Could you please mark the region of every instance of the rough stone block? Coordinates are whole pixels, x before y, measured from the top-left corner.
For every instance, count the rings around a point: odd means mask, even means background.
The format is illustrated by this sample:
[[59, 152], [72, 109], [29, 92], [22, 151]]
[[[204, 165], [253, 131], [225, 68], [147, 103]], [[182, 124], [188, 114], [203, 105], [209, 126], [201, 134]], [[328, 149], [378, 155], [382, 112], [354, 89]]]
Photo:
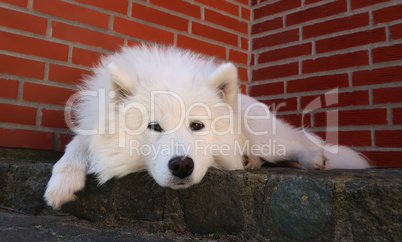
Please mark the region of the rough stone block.
[[[78, 193], [78, 200], [63, 205], [62, 210], [82, 219], [97, 222], [113, 219], [116, 224], [145, 224], [159, 230], [187, 231], [202, 234], [230, 234], [238, 239], [308, 240], [333, 241], [355, 240], [380, 241], [402, 241], [402, 168], [378, 168], [363, 170], [310, 171], [286, 168], [263, 168], [255, 171], [221, 171], [213, 169], [209, 171], [201, 183], [185, 190], [175, 190], [159, 187], [147, 173], [134, 173], [120, 179], [113, 179], [99, 187], [93, 174], [87, 177], [86, 188]], [[0, 159], [0, 205], [34, 214], [49, 214], [52, 210], [46, 207], [42, 197], [53, 166], [50, 161], [43, 162], [33, 161], [32, 157], [28, 160], [20, 158], [18, 160]]]

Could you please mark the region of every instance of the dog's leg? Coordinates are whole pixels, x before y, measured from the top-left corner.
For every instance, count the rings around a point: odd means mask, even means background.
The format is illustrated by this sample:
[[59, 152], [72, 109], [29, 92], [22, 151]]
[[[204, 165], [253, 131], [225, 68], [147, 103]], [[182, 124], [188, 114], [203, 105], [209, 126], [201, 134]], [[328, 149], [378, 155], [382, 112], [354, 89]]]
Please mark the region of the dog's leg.
[[[363, 156], [349, 148], [344, 146], [339, 146], [326, 144], [323, 140], [314, 134], [293, 127], [278, 119], [277, 120], [277, 127], [276, 134], [270, 134], [262, 136], [253, 136], [254, 140], [262, 147], [266, 144], [272, 144], [268, 146], [270, 153], [265, 152], [260, 157], [272, 163], [289, 160], [294, 160], [298, 162], [301, 168], [308, 169], [319, 169], [324, 170], [337, 168], [340, 169], [363, 169], [371, 167]], [[260, 149], [264, 151], [264, 147]]]
[[244, 95], [240, 95], [240, 100], [243, 118], [242, 119], [242, 137], [246, 139], [246, 143], [249, 144], [248, 149], [243, 154], [248, 157], [245, 167], [249, 169], [258, 168], [261, 164], [259, 157], [272, 163], [276, 163], [282, 161], [297, 160], [302, 168], [312, 169], [316, 167], [315, 162], [319, 165], [324, 165], [324, 152], [322, 148], [316, 145], [307, 138], [300, 129], [295, 128], [279, 119], [276, 118], [274, 114], [270, 112], [269, 108], [255, 99]]
[[302, 130], [295, 128], [279, 119], [273, 117], [269, 120], [256, 120], [252, 123], [257, 130], [261, 130], [264, 128], [268, 127], [268, 132], [262, 135], [250, 134], [255, 145], [259, 146], [259, 148], [253, 150], [261, 153], [253, 154], [267, 161], [274, 163], [293, 160], [298, 162], [302, 168], [308, 169], [325, 168], [326, 164], [326, 159], [324, 156], [324, 143], [320, 138], [313, 134], [307, 136]]
[[257, 169], [261, 167], [262, 163], [261, 158], [257, 156], [249, 154], [243, 156], [243, 163], [244, 169]]
[[215, 164], [211, 166], [213, 166], [216, 168], [224, 170], [240, 170], [244, 169], [244, 161], [245, 161], [243, 156], [240, 152], [236, 152], [234, 146], [232, 146], [229, 152], [225, 152], [214, 156], [214, 160]]
[[[327, 144], [319, 137], [302, 129], [298, 129], [277, 118], [271, 113], [265, 109], [263, 105], [253, 98], [241, 95], [241, 106], [244, 118], [249, 118], [243, 124], [248, 127], [245, 137], [253, 142], [250, 142], [256, 146], [248, 152], [272, 163], [293, 160], [299, 162], [301, 168], [310, 169], [332, 169], [336, 168], [347, 169], [363, 169], [371, 167], [366, 159], [360, 154], [345, 146], [336, 146]], [[258, 160], [254, 159], [245, 166], [252, 169], [255, 162], [258, 166]], [[261, 134], [262, 130], [266, 133]], [[254, 117], [262, 117], [257, 119]]]
[[[324, 155], [324, 150], [319, 146], [310, 144], [302, 138], [295, 140], [285, 139], [284, 140], [282, 136], [280, 139], [266, 139], [266, 143], [260, 143], [260, 155], [259, 155], [262, 159], [272, 163], [277, 163], [283, 161], [289, 161], [293, 160], [298, 162], [301, 168], [310, 169], [318, 169], [316, 168], [324, 169], [326, 164], [326, 159]], [[271, 143], [275, 141], [275, 145]], [[266, 144], [271, 144], [267, 146]]]
[[53, 166], [52, 175], [48, 183], [44, 197], [48, 205], [52, 206], [54, 208], [60, 208], [62, 204], [75, 199], [74, 193], [82, 189], [85, 185], [86, 174], [88, 167], [89, 159], [88, 146], [89, 138], [77, 134], [68, 145], [65, 153], [61, 159]]
[[324, 155], [323, 143], [321, 139], [314, 137], [316, 139], [316, 143], [310, 140], [303, 134], [302, 134], [300, 130], [294, 130], [295, 134], [295, 140], [279, 140], [279, 143], [283, 145], [285, 150], [286, 154], [290, 160], [296, 160], [299, 164], [301, 168], [308, 169], [326, 169], [327, 163], [327, 159]]

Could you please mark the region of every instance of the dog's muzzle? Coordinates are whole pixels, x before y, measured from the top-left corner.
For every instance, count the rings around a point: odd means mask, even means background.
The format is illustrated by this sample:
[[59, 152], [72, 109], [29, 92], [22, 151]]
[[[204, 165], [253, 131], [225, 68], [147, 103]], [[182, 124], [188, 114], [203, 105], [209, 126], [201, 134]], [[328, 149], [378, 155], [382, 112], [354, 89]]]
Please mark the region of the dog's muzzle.
[[173, 175], [182, 179], [191, 175], [194, 169], [194, 164], [193, 160], [189, 157], [185, 156], [177, 156], [179, 157], [175, 157], [170, 160], [169, 161], [168, 166], [170, 171]]

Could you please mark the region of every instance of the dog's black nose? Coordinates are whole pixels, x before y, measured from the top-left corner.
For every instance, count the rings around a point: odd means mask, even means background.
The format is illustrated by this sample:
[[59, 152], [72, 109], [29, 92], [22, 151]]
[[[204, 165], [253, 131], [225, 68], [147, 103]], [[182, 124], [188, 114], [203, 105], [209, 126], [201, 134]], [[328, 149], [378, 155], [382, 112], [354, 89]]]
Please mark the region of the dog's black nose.
[[181, 157], [175, 157], [170, 160], [168, 164], [168, 166], [170, 170], [173, 175], [178, 177], [182, 179], [192, 174], [194, 168], [194, 164], [193, 160], [189, 157], [179, 156]]

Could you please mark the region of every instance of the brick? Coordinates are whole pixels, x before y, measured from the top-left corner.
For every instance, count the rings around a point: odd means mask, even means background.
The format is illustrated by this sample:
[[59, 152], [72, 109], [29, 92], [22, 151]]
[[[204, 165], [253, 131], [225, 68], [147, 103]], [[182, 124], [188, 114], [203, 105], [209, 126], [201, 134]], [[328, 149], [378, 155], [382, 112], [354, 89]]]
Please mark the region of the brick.
[[332, 2], [303, 10], [290, 14], [286, 16], [286, 25], [289, 26], [302, 23], [305, 22], [316, 19], [323, 18], [337, 14], [342, 13], [347, 11], [347, 7], [346, 0], [337, 0]]
[[128, 0], [117, 0], [109, 1], [89, 0], [75, 0], [75, 1], [91, 5], [105, 9], [120, 13], [125, 14], [127, 14], [128, 4]]
[[132, 7], [132, 11], [131, 15], [136, 18], [137, 18], [150, 22], [154, 23], [181, 31], [188, 31], [188, 20], [184, 18], [167, 13], [156, 9], [139, 4], [135, 3], [133, 3]]
[[31, 83], [25, 82], [23, 92], [23, 100], [35, 102], [46, 103], [60, 105], [65, 105], [70, 96], [76, 92], [75, 90], [64, 88], [45, 85], [35, 83]]
[[400, 151], [363, 151], [360, 153], [362, 153], [369, 158], [369, 163], [374, 166], [387, 167], [402, 167], [402, 152]]
[[323, 36], [329, 34], [357, 28], [367, 26], [369, 25], [369, 15], [366, 11], [365, 13], [357, 14], [341, 18], [339, 18], [318, 23], [309, 25], [303, 27], [303, 38], [306, 39], [319, 36]]
[[244, 84], [240, 84], [239, 87], [239, 92], [245, 95], [247, 94], [247, 86]]
[[369, 94], [368, 90], [358, 90], [360, 91], [355, 91], [349, 92], [339, 93], [338, 99], [338, 103], [334, 105], [331, 105], [331, 107], [348, 106], [367, 105], [369, 105]]
[[181, 13], [187, 15], [197, 18], [201, 18], [201, 8], [198, 6], [182, 0], [168, 0], [170, 1], [162, 0], [152, 0], [149, 2], [153, 5], [155, 5]]
[[383, 8], [376, 10], [373, 11], [373, 19], [375, 24], [382, 23], [390, 22], [396, 20], [401, 20], [402, 4], [398, 4], [400, 5], [395, 5]]
[[288, 93], [301, 92], [306, 92], [316, 90], [323, 90], [335, 88], [340, 87], [346, 87], [349, 85], [348, 76], [347, 74], [333, 74], [335, 75], [317, 76], [307, 78], [288, 81], [287, 91]]
[[402, 44], [395, 44], [393, 45], [375, 48], [372, 50], [373, 58], [373, 62], [375, 63], [389, 61], [402, 60]]
[[282, 32], [281, 32], [274, 34], [268, 35], [261, 37], [253, 39], [253, 49], [256, 50], [261, 48], [274, 46], [276, 45], [288, 43], [298, 41], [299, 39], [299, 29], [292, 29]]
[[63, 44], [53, 42], [41, 39], [34, 38], [0, 31], [0, 45], [2, 49], [16, 52], [48, 58], [67, 61], [68, 57], [68, 46]]
[[28, 59], [20, 58], [11, 56], [3, 55], [0, 54], [0, 63], [4, 63], [0, 66], [0, 73], [7, 73], [9, 74], [22, 76], [40, 79], [43, 79], [44, 75], [44, 73], [45, 63]]
[[65, 151], [66, 147], [71, 141], [73, 139], [74, 135], [68, 134], [59, 134], [59, 141], [60, 139], [58, 151], [63, 152]]
[[313, 110], [325, 107], [325, 103], [323, 102], [324, 98], [324, 94], [319, 94], [321, 95], [316, 95], [304, 96], [300, 98], [301, 109], [304, 110]]
[[305, 114], [289, 114], [283, 115], [285, 114], [278, 115], [278, 119], [279, 118], [287, 123], [288, 123], [294, 126], [295, 127], [311, 127], [311, 114], [309, 113]]
[[251, 12], [249, 8], [243, 7], [241, 9], [241, 17], [246, 20], [251, 20]]
[[339, 120], [334, 119], [330, 118], [327, 121], [327, 113], [333, 112], [319, 112], [314, 114], [315, 122], [315, 127], [330, 126], [344, 126], [355, 125], [353, 126], [362, 125], [379, 125], [388, 123], [387, 118], [387, 109], [378, 108], [376, 109], [352, 110], [342, 110], [338, 111]]
[[[331, 110], [326, 112], [322, 112], [314, 113], [314, 127], [337, 127], [342, 126], [340, 123], [340, 115], [338, 110], [337, 109], [335, 110]], [[312, 110], [316, 109], [317, 108], [312, 108]]]
[[303, 64], [302, 71], [304, 73], [311, 73], [331, 70], [340, 69], [359, 66], [368, 65], [369, 63], [368, 55], [368, 51], [358, 51], [349, 53], [341, 54], [325, 57], [323, 57], [311, 60], [307, 60], [303, 61], [302, 66]]
[[322, 1], [326, 1], [324, 0], [305, 0], [305, 3], [306, 5], [318, 2]]
[[267, 95], [271, 95], [282, 94], [284, 93], [284, 83], [282, 82], [276, 82], [274, 83], [269, 83], [260, 85], [250, 86], [249, 91], [249, 95], [255, 97]]
[[289, 76], [296, 75], [299, 73], [298, 62], [294, 62], [292, 63], [267, 67], [258, 69], [253, 71], [253, 81], [257, 81], [271, 79]]
[[72, 56], [72, 63], [75, 64], [92, 67], [93, 66], [99, 62], [102, 56], [105, 56], [105, 54], [76, 47], [73, 47]]
[[83, 7], [66, 2], [59, 1], [53, 0], [41, 0], [39, 1], [34, 1], [33, 9], [42, 12], [56, 16], [67, 19], [95, 26], [104, 28], [108, 29], [109, 15], [104, 13], [99, 12], [92, 9]]
[[336, 132], [332, 131], [322, 132], [316, 132], [316, 134], [325, 140], [325, 142], [336, 145], [353, 146], [371, 146], [372, 142], [371, 131], [367, 130], [358, 130], [356, 131], [340, 131]]
[[371, 70], [366, 70], [358, 71], [353, 73], [353, 85], [356, 86], [367, 85], [380, 84], [384, 83], [401, 81], [402, 79], [402, 66], [391, 66], [393, 67], [388, 67], [375, 69]]
[[393, 108], [392, 111], [393, 120], [393, 124], [402, 124], [402, 108]]
[[36, 118], [37, 108], [23, 106], [8, 104], [0, 103], [0, 122], [15, 123], [20, 124], [31, 125], [35, 125], [36, 121]]
[[125, 34], [131, 36], [136, 37], [147, 40], [168, 45], [173, 44], [174, 39], [174, 35], [172, 32], [140, 23], [132, 21], [116, 16], [114, 20], [114, 25], [113, 27], [114, 31]]
[[390, 26], [391, 38], [391, 39], [395, 40], [397, 39], [401, 39], [402, 37], [402, 22], [401, 24], [397, 24]]
[[78, 85], [81, 84], [81, 80], [83, 76], [91, 74], [92, 72], [85, 70], [72, 67], [70, 67], [54, 64], [49, 64], [49, 80], [54, 81]]
[[312, 44], [310, 43], [304, 43], [306, 44], [302, 44], [293, 46], [266, 51], [258, 55], [258, 63], [263, 63], [275, 61], [289, 58], [302, 56], [305, 55], [310, 55], [312, 52]]
[[249, 4], [249, 0], [234, 0], [236, 1], [243, 4], [248, 5]]
[[0, 8], [0, 16], [2, 16], [0, 19], [0, 25], [3, 26], [22, 30], [40, 34], [44, 34], [46, 33], [47, 21], [49, 21], [45, 18], [29, 14], [8, 9], [4, 8]]
[[402, 86], [398, 86], [400, 87], [393, 87], [374, 89], [373, 92], [373, 102], [374, 104], [385, 103], [393, 103], [402, 102]]
[[229, 61], [231, 61], [239, 63], [246, 65], [247, 65], [248, 58], [248, 54], [244, 52], [238, 51], [237, 50], [229, 49]]
[[[301, 107], [304, 111], [310, 103], [318, 98], [320, 99], [320, 101], [321, 107], [317, 107], [317, 108], [326, 107], [331, 107], [350, 106], [365, 105], [369, 105], [369, 94], [367, 90], [359, 90], [361, 91], [356, 91], [340, 93], [328, 94], [327, 95], [323, 94], [318, 95], [306, 96], [301, 97]], [[326, 105], [326, 99], [330, 98], [330, 105]], [[337, 101], [336, 103], [332, 103], [332, 100], [336, 100], [331, 98], [336, 97]], [[331, 96], [333, 95], [337, 95], [337, 98], [336, 96]]]
[[279, 17], [277, 18], [268, 20], [258, 23], [252, 24], [252, 35], [257, 34], [276, 29], [283, 28], [283, 17]]
[[47, 132], [29, 130], [11, 129], [0, 128], [0, 146], [4, 147], [23, 148], [38, 149], [53, 150], [53, 133]]
[[301, 7], [301, 1], [299, 0], [281, 0], [270, 4], [268, 4], [264, 6], [257, 8], [254, 9], [254, 19], [258, 19], [263, 17], [268, 16], [300, 7]]
[[87, 45], [99, 47], [111, 50], [116, 50], [120, 48], [120, 46], [124, 44], [124, 39], [120, 37], [110, 35], [99, 32], [70, 25], [59, 22], [53, 21], [52, 24], [52, 35], [53, 37], [75, 42], [81, 43]]
[[338, 36], [326, 39], [318, 40], [316, 42], [316, 49], [317, 53], [322, 53], [332, 51], [354, 47], [359, 46], [367, 45], [373, 43], [381, 42], [386, 41], [386, 32], [385, 28], [378, 28], [371, 30], [363, 31], [355, 33]]
[[352, 9], [356, 9], [365, 7], [373, 5], [384, 2], [387, 2], [391, 0], [352, 0], [351, 3]]
[[41, 126], [48, 127], [61, 128], [65, 128], [67, 129], [68, 127], [65, 122], [64, 113], [64, 111], [62, 110], [58, 110], [42, 109]]
[[205, 8], [204, 15], [204, 20], [214, 23], [244, 34], [248, 34], [248, 25], [246, 22], [240, 21], [236, 19], [219, 13], [212, 10], [206, 9]]
[[351, 146], [371, 146], [372, 144], [372, 140], [371, 131], [367, 130], [360, 130], [356, 131], [339, 131], [339, 143], [340, 145]]
[[240, 67], [236, 68], [238, 69], [238, 73], [239, 79], [243, 81], [248, 82], [248, 72], [247, 68]]
[[4, 79], [0, 78], [0, 87], [1, 85], [0, 92], [0, 97], [17, 99], [18, 94], [19, 80], [14, 80]]
[[130, 46], [138, 46], [144, 44], [142, 42], [138, 41], [130, 40], [130, 38], [127, 42], [127, 45]]
[[241, 37], [241, 48], [245, 50], [249, 50], [249, 39]]
[[293, 98], [282, 98], [278, 99], [260, 100], [260, 101], [268, 106], [272, 107], [271, 108], [271, 110], [274, 110], [279, 112], [292, 111], [297, 110], [297, 98], [295, 97], [291, 97]]
[[376, 146], [381, 147], [402, 147], [402, 130], [376, 130], [375, 132], [376, 142]]
[[209, 6], [216, 9], [229, 13], [233, 15], [237, 16], [239, 15], [239, 11], [238, 6], [232, 3], [225, 1], [207, 0], [195, 0], [195, 1]]
[[19, 6], [23, 7], [27, 7], [28, 3], [28, 0], [1, 0], [1, 2], [3, 2]]
[[211, 27], [210, 26], [195, 22], [193, 22], [192, 25], [192, 29], [191, 33], [197, 35], [210, 39], [235, 46], [239, 45], [238, 44], [238, 36], [234, 34], [215, 28]]
[[182, 35], [178, 34], [177, 39], [177, 46], [181, 48], [193, 50], [193, 51], [203, 53], [211, 56], [215, 56], [221, 59], [226, 59], [226, 48], [221, 46], [210, 43], [196, 39]]

